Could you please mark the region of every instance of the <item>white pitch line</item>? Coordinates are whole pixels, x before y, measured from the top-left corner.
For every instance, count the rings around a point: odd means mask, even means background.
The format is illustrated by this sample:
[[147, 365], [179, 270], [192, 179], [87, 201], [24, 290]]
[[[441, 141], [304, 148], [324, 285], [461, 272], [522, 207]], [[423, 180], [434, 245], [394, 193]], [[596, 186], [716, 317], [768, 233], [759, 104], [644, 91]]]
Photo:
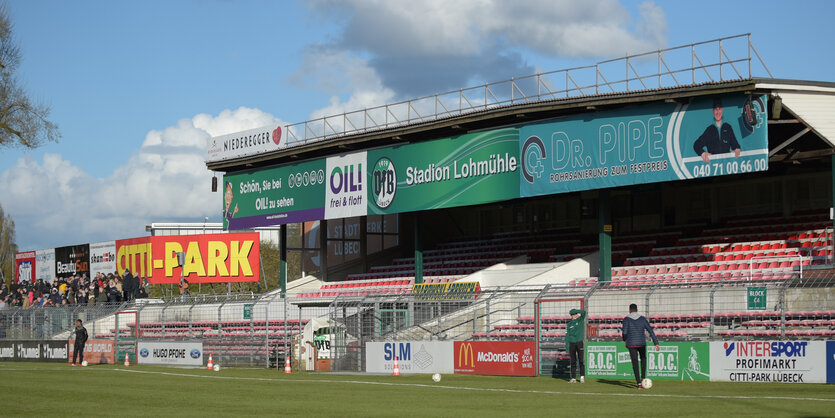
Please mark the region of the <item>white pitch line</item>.
[[[92, 367], [86, 370], [127, 372], [131, 373], [148, 374], [182, 377], [200, 378], [224, 380], [255, 381], [260, 381], [282, 383], [346, 383], [368, 385], [397, 386], [404, 387], [415, 387], [469, 391], [521, 393], [556, 395], [572, 395], [630, 397], [638, 396], [643, 397], [696, 399], [702, 399], [777, 400], [835, 402], [835, 399], [795, 397], [767, 396], [734, 396], [712, 395], [684, 395], [640, 393], [607, 393], [528, 390], [493, 388], [481, 388], [430, 384], [382, 382], [347, 380], [315, 379], [300, 379], [284, 378], [280, 379], [268, 378], [221, 376], [211, 375], [197, 375], [181, 373], [149, 371], [115, 368]], [[66, 370], [65, 366], [48, 369], [37, 368], [0, 367], [4, 371], [31, 371], [54, 370]]]
[[525, 393], [555, 395], [573, 395], [632, 397], [637, 396], [646, 397], [669, 398], [702, 399], [726, 399], [749, 400], [781, 400], [804, 401], [835, 402], [835, 399], [798, 397], [768, 396], [734, 396], [712, 395], [683, 395], [639, 393], [632, 392], [628, 393], [563, 392], [559, 391], [526, 390], [494, 388], [483, 388], [452, 386], [432, 384], [404, 383], [380, 382], [348, 380], [310, 379], [299, 380], [293, 379], [281, 379], [246, 377], [219, 376], [209, 375], [197, 375], [181, 373], [147, 371], [120, 369], [108, 369], [122, 372], [163, 375], [181, 377], [187, 377], [228, 380], [263, 381], [282, 383], [346, 383], [368, 385], [414, 387], [471, 391], [518, 393]]

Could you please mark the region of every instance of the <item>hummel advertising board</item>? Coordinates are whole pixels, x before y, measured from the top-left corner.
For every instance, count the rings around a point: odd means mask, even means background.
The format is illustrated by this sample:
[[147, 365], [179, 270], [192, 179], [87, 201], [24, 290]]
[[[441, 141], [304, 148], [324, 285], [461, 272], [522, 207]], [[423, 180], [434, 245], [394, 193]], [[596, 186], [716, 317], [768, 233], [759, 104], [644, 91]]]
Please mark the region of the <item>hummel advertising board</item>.
[[393, 370], [395, 357], [397, 357], [398, 368], [402, 374], [434, 373], [453, 373], [453, 343], [449, 341], [407, 341], [403, 342], [371, 342], [366, 344], [366, 371], [370, 373], [382, 373], [391, 374]]
[[0, 341], [0, 361], [34, 361], [57, 362], [65, 362], [68, 357], [68, 349], [66, 340], [58, 341], [44, 341], [40, 340], [24, 341], [10, 341]]

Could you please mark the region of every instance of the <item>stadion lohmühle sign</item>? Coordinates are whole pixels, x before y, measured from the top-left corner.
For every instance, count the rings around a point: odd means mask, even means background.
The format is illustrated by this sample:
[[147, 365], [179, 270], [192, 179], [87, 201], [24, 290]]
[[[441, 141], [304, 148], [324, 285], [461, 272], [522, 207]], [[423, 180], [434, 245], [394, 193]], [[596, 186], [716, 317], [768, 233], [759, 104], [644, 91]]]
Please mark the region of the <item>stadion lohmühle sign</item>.
[[[121, 274], [128, 268], [133, 275], [148, 279], [152, 284], [177, 284], [182, 276], [191, 283], [236, 282], [257, 282], [260, 277], [260, 237], [258, 233], [230, 233], [222, 234], [142, 237], [115, 241], [116, 267]], [[183, 252], [185, 256], [184, 265], [180, 268], [177, 257], [177, 252]]]
[[454, 345], [454, 365], [456, 374], [500, 375], [507, 376], [536, 376], [535, 345], [534, 341], [466, 341], [462, 342], [456, 341]]

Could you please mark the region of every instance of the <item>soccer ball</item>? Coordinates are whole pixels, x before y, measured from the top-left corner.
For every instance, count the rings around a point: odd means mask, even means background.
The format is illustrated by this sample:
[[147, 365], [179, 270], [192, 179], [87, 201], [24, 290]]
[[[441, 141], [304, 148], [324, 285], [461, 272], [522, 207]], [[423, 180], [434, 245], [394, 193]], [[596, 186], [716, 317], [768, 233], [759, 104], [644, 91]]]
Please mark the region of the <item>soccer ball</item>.
[[437, 383], [441, 381], [441, 375], [437, 373], [435, 373], [434, 375], [433, 373], [432, 380]]
[[86, 367], [88, 364], [89, 363], [85, 360], [86, 361], [82, 361], [81, 364], [82, 366]]
[[213, 368], [215, 372], [221, 371], [220, 370], [220, 366], [216, 364]]
[[649, 389], [652, 387], [653, 383], [651, 379], [647, 378], [646, 378], [642, 380], [642, 387], [645, 389]]

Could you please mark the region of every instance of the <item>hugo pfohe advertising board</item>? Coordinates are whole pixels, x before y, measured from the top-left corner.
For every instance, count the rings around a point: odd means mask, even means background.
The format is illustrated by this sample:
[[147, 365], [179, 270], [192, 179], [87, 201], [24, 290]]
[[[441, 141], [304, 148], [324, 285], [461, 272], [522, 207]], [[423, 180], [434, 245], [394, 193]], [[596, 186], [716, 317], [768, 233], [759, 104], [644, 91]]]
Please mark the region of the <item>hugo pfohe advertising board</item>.
[[144, 341], [140, 341], [137, 346], [138, 354], [138, 364], [178, 365], [185, 366], [203, 366], [203, 345], [201, 341], [162, 341], [156, 342]]
[[827, 358], [827, 341], [710, 341], [711, 365], [711, 381], [748, 382], [816, 383], [827, 383], [827, 369], [835, 366], [835, 360]]
[[370, 342], [366, 344], [366, 371], [370, 373], [393, 373], [394, 359], [397, 358], [398, 368], [402, 374], [431, 373], [453, 373], [453, 343], [449, 341], [397, 341], [393, 342]]

